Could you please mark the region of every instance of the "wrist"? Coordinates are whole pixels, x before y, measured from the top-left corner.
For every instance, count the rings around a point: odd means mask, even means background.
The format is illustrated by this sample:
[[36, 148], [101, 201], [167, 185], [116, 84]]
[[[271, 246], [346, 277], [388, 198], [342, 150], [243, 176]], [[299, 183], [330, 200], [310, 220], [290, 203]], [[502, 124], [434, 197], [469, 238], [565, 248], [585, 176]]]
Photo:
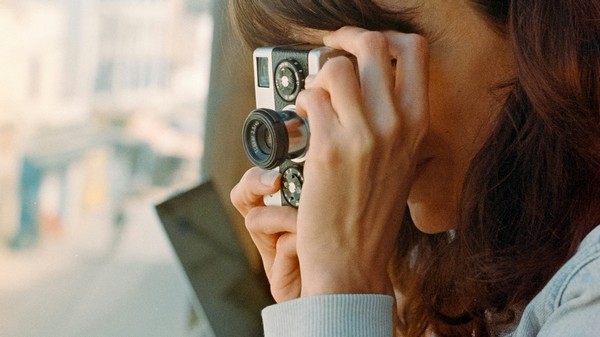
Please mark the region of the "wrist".
[[358, 268], [354, 266], [343, 268], [336, 266], [330, 266], [317, 269], [313, 267], [301, 271], [302, 278], [301, 297], [334, 294], [380, 294], [393, 295], [390, 279], [385, 269], [378, 271], [374, 268]]

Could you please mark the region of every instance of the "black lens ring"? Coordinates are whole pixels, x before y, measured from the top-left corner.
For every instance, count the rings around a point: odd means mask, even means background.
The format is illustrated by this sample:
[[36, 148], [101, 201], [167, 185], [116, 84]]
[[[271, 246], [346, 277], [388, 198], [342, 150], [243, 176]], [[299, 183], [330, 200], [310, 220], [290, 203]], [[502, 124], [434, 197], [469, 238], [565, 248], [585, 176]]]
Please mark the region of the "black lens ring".
[[[265, 169], [272, 169], [280, 165], [285, 160], [288, 153], [289, 143], [287, 132], [284, 121], [275, 110], [263, 108], [252, 110], [245, 121], [243, 127], [243, 144], [245, 153], [253, 164]], [[271, 133], [272, 145], [271, 151], [266, 151], [258, 144], [257, 137], [257, 130], [261, 127], [265, 127], [270, 135]]]

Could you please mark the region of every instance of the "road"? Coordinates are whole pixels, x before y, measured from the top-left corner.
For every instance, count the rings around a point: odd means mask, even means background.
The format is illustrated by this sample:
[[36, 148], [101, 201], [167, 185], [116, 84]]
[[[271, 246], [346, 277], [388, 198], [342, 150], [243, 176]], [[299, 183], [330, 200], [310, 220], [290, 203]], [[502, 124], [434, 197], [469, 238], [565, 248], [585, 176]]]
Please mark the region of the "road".
[[190, 306], [188, 286], [175, 256], [152, 207], [152, 195], [128, 201], [126, 213], [126, 222], [121, 230], [115, 230], [114, 225], [107, 225], [103, 216], [93, 216], [83, 224], [54, 237], [46, 238], [30, 251], [14, 252], [4, 246], [0, 247], [0, 336], [11, 337], [96, 337], [140, 336], [149, 337], [162, 337], [169, 336], [196, 337], [205, 335], [206, 324], [195, 316]]

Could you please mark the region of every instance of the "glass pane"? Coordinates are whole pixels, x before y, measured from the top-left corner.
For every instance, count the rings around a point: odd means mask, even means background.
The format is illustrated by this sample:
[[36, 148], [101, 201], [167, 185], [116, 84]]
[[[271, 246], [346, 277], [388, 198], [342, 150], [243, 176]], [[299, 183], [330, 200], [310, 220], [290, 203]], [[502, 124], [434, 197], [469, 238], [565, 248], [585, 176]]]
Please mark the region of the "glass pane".
[[0, 184], [0, 336], [202, 336], [206, 325], [191, 308], [187, 283], [155, 213], [153, 206], [167, 197], [198, 183], [202, 150], [202, 126], [209, 76], [212, 21], [208, 0], [0, 0]]

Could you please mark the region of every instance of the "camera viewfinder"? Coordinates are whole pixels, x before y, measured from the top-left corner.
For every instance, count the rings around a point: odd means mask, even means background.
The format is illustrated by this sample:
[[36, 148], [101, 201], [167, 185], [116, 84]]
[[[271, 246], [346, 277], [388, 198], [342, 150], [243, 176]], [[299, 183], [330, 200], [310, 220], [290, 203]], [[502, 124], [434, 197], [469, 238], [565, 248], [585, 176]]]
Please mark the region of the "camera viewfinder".
[[258, 87], [266, 88], [270, 88], [269, 73], [269, 65], [268, 67], [269, 59], [266, 57], [257, 57], [256, 59], [257, 71], [257, 78], [258, 84], [257, 82]]

